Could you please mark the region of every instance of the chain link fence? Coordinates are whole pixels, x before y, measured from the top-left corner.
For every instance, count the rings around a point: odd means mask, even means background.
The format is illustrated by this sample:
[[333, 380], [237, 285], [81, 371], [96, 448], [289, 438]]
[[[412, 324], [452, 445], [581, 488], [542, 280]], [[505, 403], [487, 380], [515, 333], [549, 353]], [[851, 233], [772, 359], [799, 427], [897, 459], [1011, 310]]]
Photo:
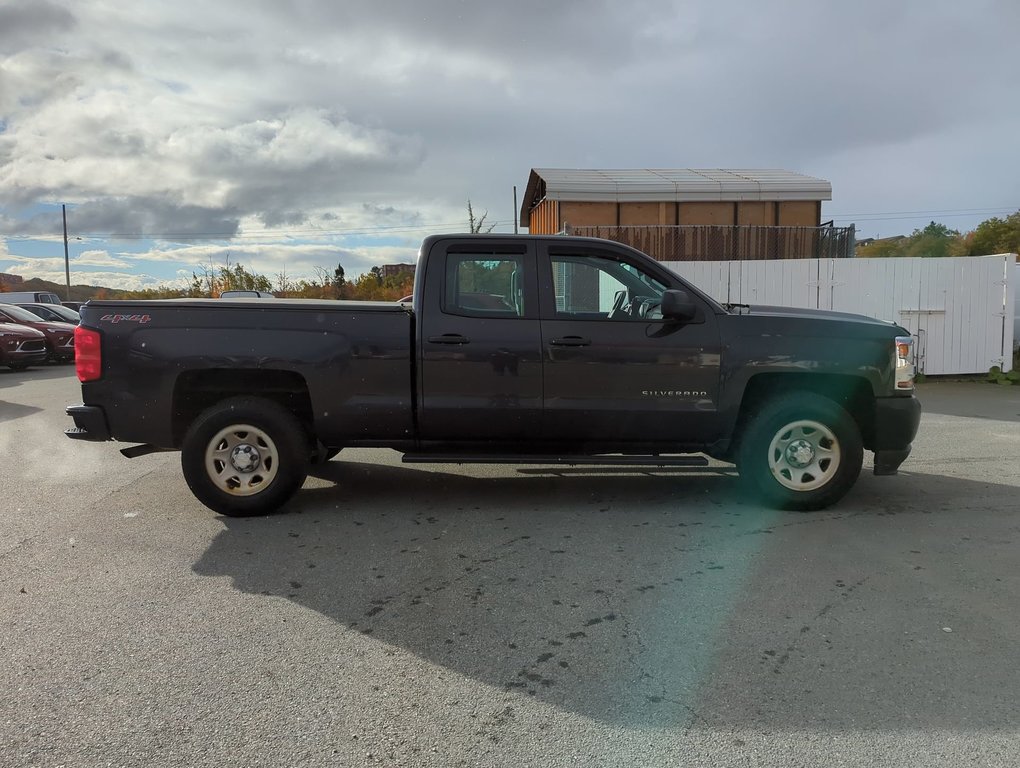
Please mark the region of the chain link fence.
[[674, 226], [580, 226], [567, 228], [571, 235], [608, 239], [631, 246], [660, 261], [707, 261], [853, 258], [855, 254], [855, 227], [818, 227], [748, 226], [726, 225], [678, 225]]

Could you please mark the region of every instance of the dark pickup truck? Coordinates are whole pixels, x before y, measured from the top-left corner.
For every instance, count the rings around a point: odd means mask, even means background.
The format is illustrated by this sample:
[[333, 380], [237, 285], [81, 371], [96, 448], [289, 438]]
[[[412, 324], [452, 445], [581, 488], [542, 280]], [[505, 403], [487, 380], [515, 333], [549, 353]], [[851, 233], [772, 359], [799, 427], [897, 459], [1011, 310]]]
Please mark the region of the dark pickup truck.
[[707, 456], [733, 463], [755, 498], [786, 509], [819, 509], [840, 500], [860, 474], [864, 448], [875, 452], [875, 474], [893, 474], [908, 455], [921, 415], [913, 391], [912, 341], [903, 327], [865, 317], [831, 312], [720, 304], [647, 256], [615, 242], [559, 236], [452, 235], [428, 237], [421, 246], [412, 301], [393, 304], [280, 299], [124, 301], [93, 301], [83, 307], [76, 337], [76, 362], [84, 403], [67, 408], [76, 426], [66, 432], [73, 439], [136, 442], [124, 455], [179, 448], [185, 477], [196, 497], [213, 510], [232, 516], [263, 514], [282, 506], [302, 484], [311, 463], [326, 460], [345, 447], [387, 447], [402, 452], [404, 462], [587, 464], [661, 466], [706, 464]]

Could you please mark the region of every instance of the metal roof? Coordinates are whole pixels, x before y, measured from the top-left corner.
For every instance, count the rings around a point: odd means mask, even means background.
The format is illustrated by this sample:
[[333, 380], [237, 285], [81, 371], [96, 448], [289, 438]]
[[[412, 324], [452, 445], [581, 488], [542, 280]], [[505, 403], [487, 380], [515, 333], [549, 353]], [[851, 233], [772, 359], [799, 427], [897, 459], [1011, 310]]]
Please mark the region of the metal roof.
[[790, 171], [775, 169], [564, 169], [536, 168], [531, 170], [521, 212], [521, 224], [527, 226], [530, 219], [530, 210], [543, 199], [571, 201], [612, 202], [732, 201], [779, 201], [788, 200], [811, 201], [831, 200], [831, 183], [825, 180]]

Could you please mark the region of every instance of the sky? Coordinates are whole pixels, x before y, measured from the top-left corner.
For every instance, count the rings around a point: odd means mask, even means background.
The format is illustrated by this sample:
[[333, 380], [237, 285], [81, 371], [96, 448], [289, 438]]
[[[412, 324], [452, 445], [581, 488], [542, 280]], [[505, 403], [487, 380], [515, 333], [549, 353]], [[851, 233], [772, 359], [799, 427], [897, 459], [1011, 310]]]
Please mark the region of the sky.
[[384, 263], [412, 262], [424, 234], [467, 230], [467, 200], [501, 232], [514, 229], [513, 186], [523, 195], [530, 168], [782, 168], [830, 180], [834, 199], [823, 204], [823, 219], [857, 226], [858, 238], [907, 234], [934, 219], [962, 231], [1020, 209], [1020, 80], [1015, 48], [1020, 6], [1016, 0], [860, 0], [852, 4], [809, 0], [687, 2], [683, 0], [519, 0], [515, 3], [453, 0], [260, 0], [234, 1], [3, 0], [0, 4], [0, 271], [64, 282], [61, 204], [66, 204], [72, 282], [135, 289], [173, 283], [206, 266], [240, 262], [264, 274], [297, 279], [340, 264], [352, 276]]

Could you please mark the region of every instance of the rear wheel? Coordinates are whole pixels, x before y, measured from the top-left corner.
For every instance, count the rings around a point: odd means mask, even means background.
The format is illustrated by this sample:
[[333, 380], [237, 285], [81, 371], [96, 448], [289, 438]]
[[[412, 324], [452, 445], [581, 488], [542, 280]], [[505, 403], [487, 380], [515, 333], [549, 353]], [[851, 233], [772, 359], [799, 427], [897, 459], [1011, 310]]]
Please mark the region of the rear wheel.
[[813, 510], [825, 508], [842, 498], [859, 476], [863, 459], [863, 446], [860, 431], [852, 416], [835, 402], [814, 393], [797, 392], [779, 396], [766, 402], [749, 421], [741, 436], [736, 458], [742, 481], [751, 494], [778, 508], [796, 510]]
[[282, 506], [300, 487], [306, 477], [310, 451], [308, 438], [300, 423], [292, 413], [273, 401], [250, 397], [238, 397], [222, 401], [199, 415], [189, 429], [183, 441], [181, 461], [185, 478], [194, 495], [207, 507], [227, 516], [252, 516], [270, 513]]

